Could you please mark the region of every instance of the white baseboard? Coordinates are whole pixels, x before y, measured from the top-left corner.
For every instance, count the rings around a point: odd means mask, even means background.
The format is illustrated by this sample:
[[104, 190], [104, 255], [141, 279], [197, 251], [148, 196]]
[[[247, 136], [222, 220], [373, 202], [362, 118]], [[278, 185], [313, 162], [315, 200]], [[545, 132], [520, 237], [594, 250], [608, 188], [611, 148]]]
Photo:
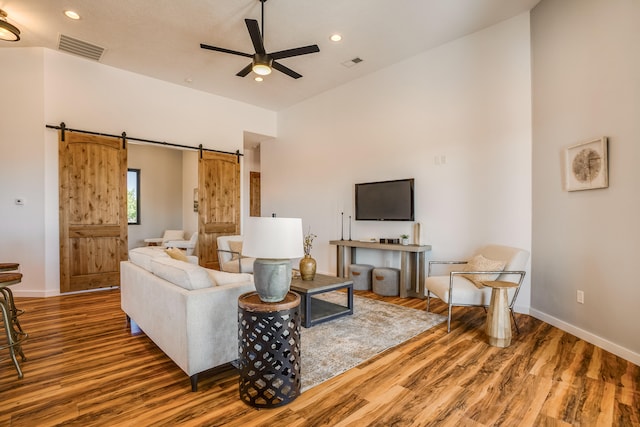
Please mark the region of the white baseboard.
[[60, 295], [59, 290], [52, 291], [34, 290], [16, 289], [12, 289], [14, 297], [37, 298], [43, 298], [56, 296]]
[[517, 313], [530, 315], [530, 307], [528, 306], [520, 306], [516, 304], [513, 307], [513, 311]]
[[530, 315], [575, 336], [614, 354], [636, 365], [640, 366], [640, 354], [632, 351], [617, 344], [607, 340], [590, 332], [577, 327], [562, 320], [537, 310], [530, 308]]
[[[58, 296], [62, 295], [58, 290], [46, 291], [38, 290], [12, 289], [14, 297], [37, 298], [44, 298]], [[81, 293], [97, 292], [101, 291], [115, 289], [119, 286], [112, 286], [114, 287], [99, 288], [80, 291], [65, 293], [64, 295], [78, 294]]]

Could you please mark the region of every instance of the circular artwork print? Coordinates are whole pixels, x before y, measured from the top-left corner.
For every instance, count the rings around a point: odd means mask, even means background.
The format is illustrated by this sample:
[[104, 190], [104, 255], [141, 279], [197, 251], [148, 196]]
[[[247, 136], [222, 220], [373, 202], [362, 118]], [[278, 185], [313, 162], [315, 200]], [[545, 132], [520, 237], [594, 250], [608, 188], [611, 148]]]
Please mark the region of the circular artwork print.
[[593, 181], [599, 174], [602, 168], [602, 160], [600, 155], [594, 150], [590, 148], [585, 148], [578, 153], [574, 158], [572, 164], [572, 169], [574, 177], [580, 182], [585, 183]]

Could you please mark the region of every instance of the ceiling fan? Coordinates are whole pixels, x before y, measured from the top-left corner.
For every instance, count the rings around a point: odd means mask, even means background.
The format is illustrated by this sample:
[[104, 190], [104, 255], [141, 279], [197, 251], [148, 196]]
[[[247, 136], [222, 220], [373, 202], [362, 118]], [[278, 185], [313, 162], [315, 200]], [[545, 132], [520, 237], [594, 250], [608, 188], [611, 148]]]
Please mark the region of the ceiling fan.
[[255, 50], [255, 54], [250, 54], [205, 44], [200, 44], [200, 48], [252, 58], [252, 62], [236, 74], [237, 76], [244, 77], [252, 71], [261, 76], [270, 74], [273, 68], [295, 79], [302, 77], [302, 75], [275, 61], [281, 59], [313, 53], [321, 51], [317, 45], [312, 45], [269, 53], [266, 52], [263, 44], [264, 38], [264, 3], [268, 0], [259, 0], [262, 5], [262, 34], [257, 20], [249, 19], [244, 19]]

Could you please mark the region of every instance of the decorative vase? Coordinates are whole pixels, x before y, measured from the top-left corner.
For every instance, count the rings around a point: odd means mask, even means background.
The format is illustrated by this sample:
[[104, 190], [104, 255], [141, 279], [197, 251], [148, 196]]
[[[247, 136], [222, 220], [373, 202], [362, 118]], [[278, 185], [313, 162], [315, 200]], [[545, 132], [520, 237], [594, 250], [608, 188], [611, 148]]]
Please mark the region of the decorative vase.
[[299, 268], [302, 280], [310, 281], [314, 279], [316, 271], [316, 261], [309, 254], [305, 254], [304, 258], [300, 259]]
[[290, 289], [291, 277], [291, 263], [289, 259], [263, 259], [257, 258], [254, 262], [254, 281], [255, 287], [260, 299], [264, 302], [273, 303], [283, 301]]
[[414, 244], [420, 246], [421, 244], [421, 225], [418, 221], [414, 226]]

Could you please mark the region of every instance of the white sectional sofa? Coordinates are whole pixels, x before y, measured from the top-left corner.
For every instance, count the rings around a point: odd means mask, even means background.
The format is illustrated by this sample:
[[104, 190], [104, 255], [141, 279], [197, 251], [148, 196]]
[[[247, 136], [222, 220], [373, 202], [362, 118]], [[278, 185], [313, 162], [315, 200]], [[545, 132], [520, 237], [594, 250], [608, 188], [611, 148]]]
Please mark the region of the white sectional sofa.
[[237, 300], [241, 294], [255, 290], [252, 274], [228, 273], [206, 269], [197, 265], [196, 257], [188, 257], [190, 262], [170, 258], [162, 248], [145, 247], [132, 249], [129, 253], [129, 261], [121, 262], [121, 307], [131, 321], [135, 322], [148, 337], [190, 377], [193, 392], [197, 390], [198, 373], [238, 359], [238, 317]]

